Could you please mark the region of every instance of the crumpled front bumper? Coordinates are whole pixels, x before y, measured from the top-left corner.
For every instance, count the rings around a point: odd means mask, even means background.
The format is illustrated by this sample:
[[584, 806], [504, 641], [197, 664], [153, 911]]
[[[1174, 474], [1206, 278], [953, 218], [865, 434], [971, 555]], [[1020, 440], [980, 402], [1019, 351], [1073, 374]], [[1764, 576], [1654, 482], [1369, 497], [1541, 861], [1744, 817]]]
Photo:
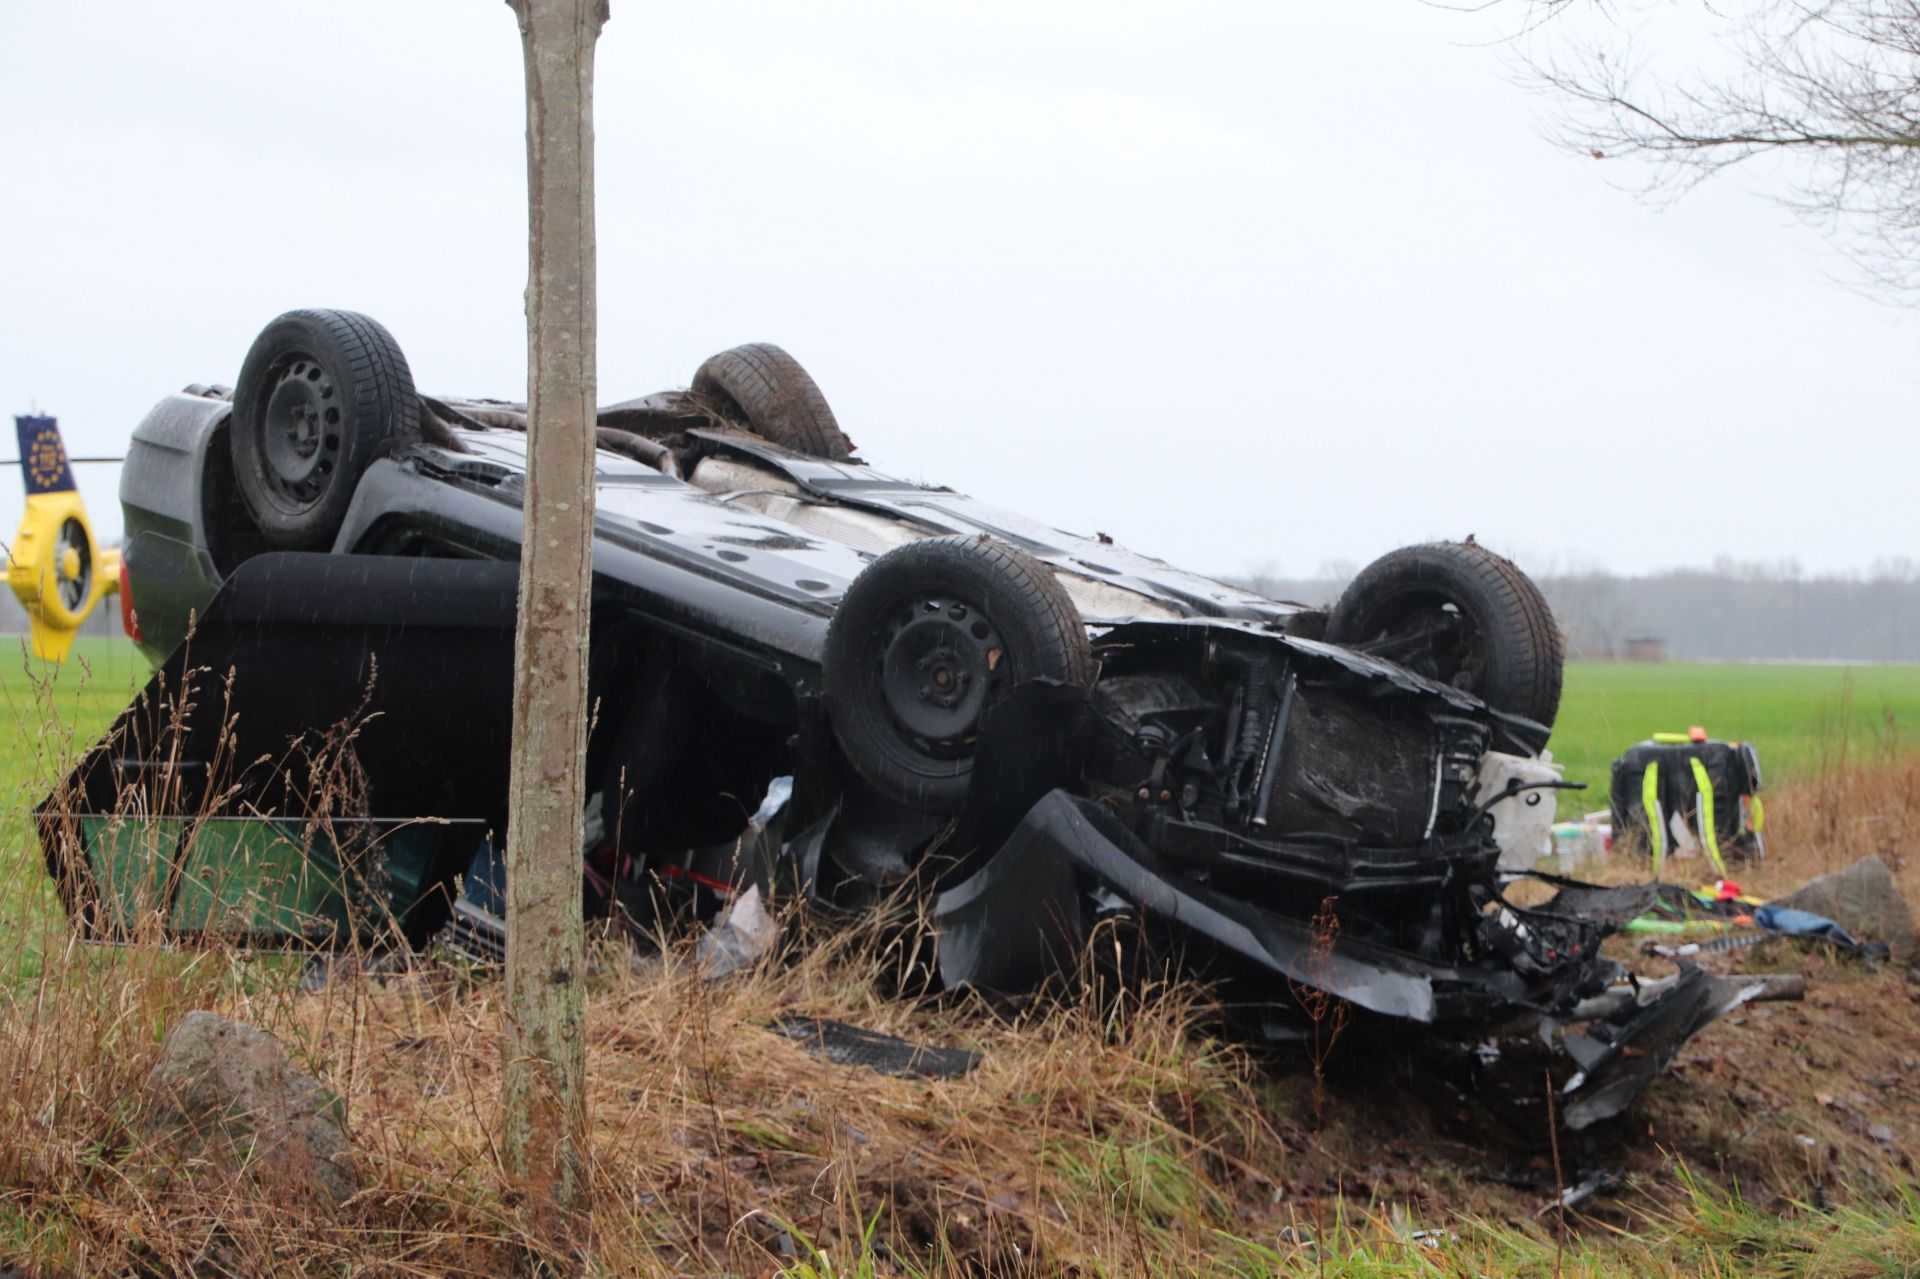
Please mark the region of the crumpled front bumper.
[[[1549, 975], [1494, 952], [1461, 964], [1440, 963], [1340, 933], [1316, 937], [1312, 920], [1289, 917], [1233, 897], [1166, 866], [1105, 807], [1060, 789], [1041, 797], [998, 850], [972, 875], [938, 895], [931, 913], [938, 937], [938, 968], [943, 984], [1009, 992], [1031, 990], [1078, 966], [1095, 927], [1106, 917], [1124, 916], [1173, 939], [1187, 969], [1236, 970], [1278, 1005], [1296, 988], [1320, 989], [1371, 1015], [1478, 1033], [1537, 1017], [1542, 1039], [1569, 1058], [1574, 1068], [1559, 1105], [1563, 1123], [1578, 1130], [1619, 1113], [1694, 1033], [1729, 1009], [1755, 996], [1756, 986], [1689, 968], [1659, 987], [1637, 988], [1618, 965], [1593, 952]], [[1641, 891], [1559, 882], [1568, 910], [1585, 908], [1593, 931], [1604, 934], [1633, 913]]]

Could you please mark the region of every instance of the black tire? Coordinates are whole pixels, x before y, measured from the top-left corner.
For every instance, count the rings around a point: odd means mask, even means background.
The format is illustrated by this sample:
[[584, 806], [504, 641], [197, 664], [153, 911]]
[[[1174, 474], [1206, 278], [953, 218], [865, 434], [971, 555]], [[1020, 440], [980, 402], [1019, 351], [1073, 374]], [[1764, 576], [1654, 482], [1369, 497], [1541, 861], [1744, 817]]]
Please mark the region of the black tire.
[[1342, 595], [1327, 622], [1327, 641], [1392, 660], [1419, 673], [1471, 692], [1496, 709], [1525, 717], [1551, 729], [1560, 703], [1564, 663], [1564, 639], [1547, 603], [1531, 579], [1512, 562], [1472, 542], [1416, 545], [1391, 552], [1364, 568]]
[[1041, 562], [1017, 548], [970, 534], [914, 542], [889, 552], [870, 564], [851, 585], [829, 624], [824, 667], [828, 717], [848, 763], [880, 793], [926, 812], [955, 813], [965, 804], [971, 781], [973, 744], [985, 712], [1018, 684], [1040, 677], [1090, 686], [1097, 671], [1081, 617], [1054, 573]]
[[263, 329], [248, 352], [235, 389], [229, 444], [240, 494], [262, 536], [273, 546], [290, 549], [327, 549], [336, 537], [361, 474], [378, 457], [419, 436], [420, 404], [407, 362], [389, 331], [371, 318], [349, 311], [312, 309], [286, 312]]
[[841, 461], [850, 458], [854, 447], [842, 432], [817, 383], [793, 357], [775, 344], [757, 343], [736, 347], [712, 356], [696, 371], [691, 390], [723, 416], [743, 423], [755, 433], [786, 448], [824, 460]]

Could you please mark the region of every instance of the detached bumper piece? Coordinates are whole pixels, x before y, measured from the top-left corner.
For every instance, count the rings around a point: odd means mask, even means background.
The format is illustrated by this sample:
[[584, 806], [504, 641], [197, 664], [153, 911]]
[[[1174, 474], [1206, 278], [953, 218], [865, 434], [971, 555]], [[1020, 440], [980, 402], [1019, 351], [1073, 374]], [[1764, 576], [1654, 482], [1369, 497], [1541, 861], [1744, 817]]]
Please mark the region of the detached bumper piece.
[[921, 1044], [831, 1019], [782, 1014], [770, 1026], [773, 1031], [802, 1045], [812, 1055], [839, 1065], [864, 1068], [881, 1074], [930, 1079], [956, 1079], [972, 1070], [982, 1058], [969, 1049]]
[[1194, 881], [1162, 872], [1155, 857], [1097, 803], [1055, 790], [1039, 801], [983, 869], [937, 898], [932, 915], [939, 935], [938, 964], [943, 983], [999, 990], [1031, 990], [1058, 973], [1072, 971], [1087, 936], [1102, 917], [1132, 916], [1149, 929], [1171, 924], [1193, 941], [1208, 943], [1225, 958], [1242, 961], [1275, 976], [1314, 983], [1368, 1011], [1423, 1022], [1437, 1021], [1449, 994], [1441, 989], [1448, 975], [1362, 943], [1341, 941], [1316, 957], [1311, 925], [1231, 900]]

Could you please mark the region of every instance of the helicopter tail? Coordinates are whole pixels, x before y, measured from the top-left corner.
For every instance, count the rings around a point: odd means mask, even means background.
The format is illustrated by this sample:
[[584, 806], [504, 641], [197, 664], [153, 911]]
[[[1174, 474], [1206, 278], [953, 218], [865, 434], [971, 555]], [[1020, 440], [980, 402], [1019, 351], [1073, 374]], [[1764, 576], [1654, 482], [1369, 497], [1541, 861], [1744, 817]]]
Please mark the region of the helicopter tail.
[[7, 584], [28, 613], [33, 650], [42, 660], [63, 661], [81, 624], [105, 595], [118, 589], [120, 552], [116, 550], [99, 551], [55, 417], [32, 415], [15, 417], [27, 509], [7, 554]]

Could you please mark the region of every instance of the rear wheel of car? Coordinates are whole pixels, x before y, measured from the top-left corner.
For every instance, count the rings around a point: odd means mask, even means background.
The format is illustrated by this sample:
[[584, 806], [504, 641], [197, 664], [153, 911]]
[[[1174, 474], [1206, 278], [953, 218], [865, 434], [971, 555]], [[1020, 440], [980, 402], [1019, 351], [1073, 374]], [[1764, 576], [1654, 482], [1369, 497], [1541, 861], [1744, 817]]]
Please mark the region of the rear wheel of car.
[[850, 457], [854, 447], [841, 430], [818, 385], [793, 356], [774, 344], [758, 343], [736, 347], [710, 357], [696, 372], [691, 389], [723, 416], [740, 421], [757, 434], [790, 450], [836, 462]]
[[392, 335], [372, 318], [349, 311], [312, 309], [284, 313], [263, 329], [248, 352], [235, 388], [229, 443], [240, 495], [264, 538], [275, 546], [292, 549], [325, 549], [338, 533], [359, 478], [373, 460], [418, 435], [420, 406], [407, 363]]
[[1015, 686], [1038, 677], [1089, 686], [1096, 670], [1083, 622], [1056, 576], [1039, 560], [1011, 546], [969, 534], [919, 541], [883, 554], [854, 581], [831, 621], [826, 642], [825, 675], [828, 715], [847, 762], [878, 791], [900, 802], [929, 811], [953, 814], [964, 805], [970, 786], [975, 743], [985, 714]]
[[1342, 595], [1328, 620], [1326, 640], [1386, 659], [1474, 694], [1493, 707], [1552, 727], [1560, 702], [1564, 662], [1563, 638], [1547, 603], [1531, 579], [1512, 562], [1472, 542], [1416, 545], [1393, 551], [1364, 568]]

